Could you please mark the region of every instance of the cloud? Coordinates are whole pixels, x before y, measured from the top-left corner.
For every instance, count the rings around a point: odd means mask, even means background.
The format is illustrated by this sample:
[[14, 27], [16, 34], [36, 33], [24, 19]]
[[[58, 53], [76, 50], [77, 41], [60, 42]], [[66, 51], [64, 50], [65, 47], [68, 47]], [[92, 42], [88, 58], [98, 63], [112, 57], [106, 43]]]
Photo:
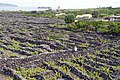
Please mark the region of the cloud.
[[30, 7], [46, 6], [57, 7], [59, 4], [61, 7], [62, 8], [86, 8], [91, 7], [89, 8], [93, 7], [97, 7], [102, 6], [100, 7], [105, 6], [119, 6], [120, 2], [119, 0], [0, 0], [0, 3], [3, 3], [1, 2], [6, 3], [15, 4], [19, 6]]

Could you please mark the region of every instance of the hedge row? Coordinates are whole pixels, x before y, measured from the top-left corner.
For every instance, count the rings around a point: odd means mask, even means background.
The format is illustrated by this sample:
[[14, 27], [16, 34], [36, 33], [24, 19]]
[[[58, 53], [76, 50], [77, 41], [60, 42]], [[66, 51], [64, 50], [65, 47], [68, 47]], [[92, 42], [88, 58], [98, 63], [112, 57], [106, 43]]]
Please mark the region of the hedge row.
[[[77, 21], [79, 22], [72, 23], [68, 25], [68, 28], [72, 30], [80, 29], [82, 31], [96, 31], [104, 33], [120, 33], [120, 22], [113, 22], [99, 21]], [[71, 26], [71, 24], [76, 24], [73, 26]]]

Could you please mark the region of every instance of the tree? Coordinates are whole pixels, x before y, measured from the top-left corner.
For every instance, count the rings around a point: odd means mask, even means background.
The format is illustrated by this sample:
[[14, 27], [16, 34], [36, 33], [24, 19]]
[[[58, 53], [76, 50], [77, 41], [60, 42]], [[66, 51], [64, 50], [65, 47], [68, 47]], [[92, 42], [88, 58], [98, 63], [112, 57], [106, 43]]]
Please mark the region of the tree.
[[93, 11], [92, 14], [93, 18], [98, 18], [99, 14], [99, 12], [97, 11]]
[[73, 14], [69, 14], [65, 16], [65, 22], [68, 23], [66, 24], [71, 23], [75, 21], [75, 16]]

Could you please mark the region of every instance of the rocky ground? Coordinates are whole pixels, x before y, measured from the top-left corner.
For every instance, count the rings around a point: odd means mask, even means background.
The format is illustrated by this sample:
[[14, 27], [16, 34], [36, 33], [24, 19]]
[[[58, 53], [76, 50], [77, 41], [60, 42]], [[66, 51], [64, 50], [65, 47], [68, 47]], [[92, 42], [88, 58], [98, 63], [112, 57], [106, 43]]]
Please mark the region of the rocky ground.
[[[15, 79], [16, 80], [65, 80], [82, 80], [80, 79], [89, 80], [119, 80], [120, 78], [120, 35], [104, 34], [93, 32], [88, 33], [84, 32], [74, 32], [67, 30], [68, 29], [57, 27], [60, 26], [64, 26], [64, 20], [51, 18], [41, 18], [29, 17], [23, 16], [19, 14], [1, 13], [0, 14], [0, 73], [11, 77]], [[75, 46], [77, 47], [77, 51], [73, 51]]]
[[0, 80], [5, 80], [5, 77], [2, 77], [4, 76], [0, 74]]

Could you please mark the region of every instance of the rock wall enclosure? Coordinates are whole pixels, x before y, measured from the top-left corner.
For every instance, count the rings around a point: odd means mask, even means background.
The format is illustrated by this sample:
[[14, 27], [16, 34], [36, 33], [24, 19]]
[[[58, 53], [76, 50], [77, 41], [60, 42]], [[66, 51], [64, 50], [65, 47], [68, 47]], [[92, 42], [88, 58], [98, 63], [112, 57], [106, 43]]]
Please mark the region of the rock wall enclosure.
[[[64, 20], [51, 18], [41, 18], [29, 17], [23, 16], [19, 14], [1, 13], [0, 14], [0, 73], [7, 75], [14, 78], [16, 80], [24, 80], [24, 79], [28, 80], [32, 79], [41, 80], [55, 80], [53, 79], [62, 80], [82, 80], [80, 79], [89, 80], [116, 80], [120, 79], [120, 36], [95, 33], [75, 32], [70, 31], [62, 28], [58, 28], [57, 26], [51, 26], [55, 24], [60, 25], [65, 24]], [[75, 51], [74, 50], [75, 45], [78, 49], [79, 50]], [[23, 71], [28, 71], [28, 73], [27, 74]]]

